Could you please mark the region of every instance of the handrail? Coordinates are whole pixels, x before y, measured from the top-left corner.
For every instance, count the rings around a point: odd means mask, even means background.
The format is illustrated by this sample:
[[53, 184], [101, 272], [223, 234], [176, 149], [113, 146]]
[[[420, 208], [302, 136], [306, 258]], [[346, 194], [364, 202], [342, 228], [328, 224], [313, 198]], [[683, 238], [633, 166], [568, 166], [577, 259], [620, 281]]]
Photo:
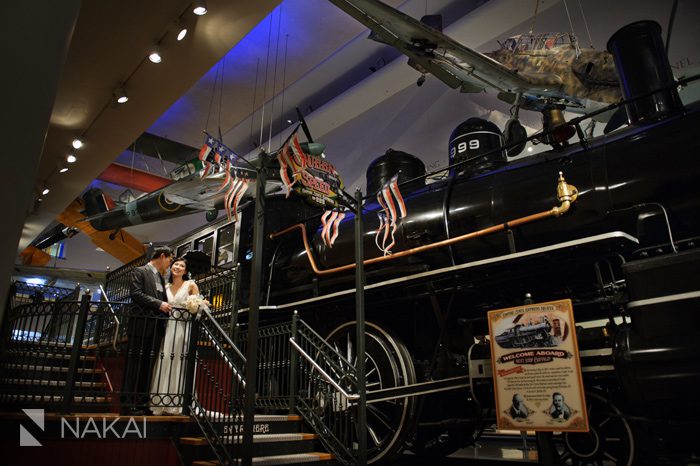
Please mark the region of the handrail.
[[[246, 383], [244, 371], [246, 358], [219, 324], [207, 306], [202, 306], [196, 316], [192, 319], [192, 328], [187, 359], [188, 372], [185, 377], [185, 395], [183, 405], [183, 411], [193, 416], [219, 461], [223, 464], [238, 464], [241, 453], [231, 446], [238, 445], [241, 433], [237, 432], [231, 433], [235, 437], [232, 443], [224, 440], [228, 435], [220, 431], [217, 425], [238, 422], [241, 415], [241, 392], [245, 389]], [[199, 341], [211, 342], [208, 348], [199, 348]], [[219, 362], [228, 367], [231, 372], [220, 370]], [[176, 307], [175, 309], [189, 313], [185, 308]]]
[[[351, 391], [357, 391], [356, 376], [354, 365], [347, 360], [336, 347], [332, 346], [294, 313], [291, 329], [291, 338], [283, 340], [289, 347], [291, 364], [290, 397], [295, 397], [290, 407], [300, 414], [317, 434], [324, 445], [335, 457], [338, 462], [346, 466], [357, 465], [356, 452], [352, 445], [357, 438], [352, 424], [356, 422], [354, 407], [359, 399], [359, 394]], [[340, 385], [345, 382], [349, 384], [348, 391]]]
[[229, 336], [218, 323], [216, 319], [211, 313], [208, 307], [203, 307], [202, 310], [207, 316], [209, 320], [220, 333], [228, 344], [229, 344], [239, 357], [245, 362], [247, 361], [246, 358], [238, 348], [233, 342]]
[[306, 360], [312, 364], [317, 371], [321, 374], [323, 378], [335, 388], [345, 398], [350, 401], [358, 400], [360, 396], [356, 394], [349, 394], [336, 382], [315, 362], [311, 356], [306, 353], [296, 342], [292, 336], [289, 340], [292, 345], [296, 351], [300, 353]]
[[116, 352], [118, 351], [117, 346], [117, 339], [119, 334], [120, 326], [120, 321], [115, 312], [110, 302], [108, 301], [106, 291], [100, 283], [99, 287], [101, 292], [101, 301], [104, 301], [107, 305], [110, 311], [111, 312], [116, 323], [116, 326], [113, 339], [112, 340], [112, 346]]

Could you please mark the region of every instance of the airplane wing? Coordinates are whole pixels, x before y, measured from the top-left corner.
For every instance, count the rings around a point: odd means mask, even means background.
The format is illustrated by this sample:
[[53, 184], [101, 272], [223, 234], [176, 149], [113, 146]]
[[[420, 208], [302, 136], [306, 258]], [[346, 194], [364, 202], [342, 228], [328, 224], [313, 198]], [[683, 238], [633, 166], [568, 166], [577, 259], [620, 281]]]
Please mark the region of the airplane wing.
[[201, 180], [199, 174], [194, 174], [170, 184], [163, 189], [163, 193], [169, 202], [182, 205], [199, 210], [207, 210], [216, 208], [217, 201], [221, 202], [223, 198], [223, 194], [219, 189], [223, 181], [224, 175], [206, 178]]
[[[163, 188], [163, 193], [168, 201], [188, 207], [192, 209], [202, 210], [219, 209], [223, 207], [226, 190], [223, 186], [225, 182], [225, 173], [221, 172], [202, 179], [198, 173], [193, 174], [178, 180]], [[255, 193], [256, 174], [254, 170], [239, 167], [233, 169], [240, 175], [244, 175], [248, 180], [248, 188], [246, 192], [246, 197], [254, 197]], [[266, 184], [266, 194], [271, 194], [279, 191], [281, 184], [278, 179], [270, 178]]]
[[497, 61], [483, 54], [466, 47], [433, 28], [377, 0], [329, 0], [334, 4], [373, 31], [371, 38], [395, 47], [409, 57], [409, 64], [422, 72], [429, 72], [453, 88], [458, 88], [463, 92], [480, 92], [487, 88], [493, 88], [505, 93], [516, 93], [536, 89], [544, 89], [548, 83], [543, 79], [532, 80], [509, 69]]
[[109, 231], [98, 231], [89, 222], [85, 221], [82, 211], [85, 206], [82, 199], [76, 199], [56, 218], [59, 222], [68, 227], [74, 227], [80, 230], [91, 238], [94, 244], [100, 247], [106, 252], [124, 263], [127, 263], [143, 255], [146, 251], [143, 243], [125, 231], [119, 231], [118, 235], [111, 236]]

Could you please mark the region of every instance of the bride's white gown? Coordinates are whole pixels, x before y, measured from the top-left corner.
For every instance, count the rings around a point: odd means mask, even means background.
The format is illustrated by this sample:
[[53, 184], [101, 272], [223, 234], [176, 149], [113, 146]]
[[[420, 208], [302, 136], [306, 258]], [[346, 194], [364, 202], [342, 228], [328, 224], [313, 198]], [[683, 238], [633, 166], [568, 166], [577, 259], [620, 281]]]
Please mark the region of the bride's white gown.
[[[151, 396], [152, 402], [151, 409], [155, 415], [168, 414], [180, 415], [182, 411], [183, 397], [185, 380], [186, 354], [188, 350], [190, 336], [191, 320], [192, 316], [185, 310], [172, 309], [171, 317], [167, 321], [165, 334], [153, 373], [153, 378], [151, 386]], [[174, 296], [171, 291], [171, 285], [167, 284], [167, 291], [168, 302], [174, 307], [185, 308], [185, 303], [194, 280], [188, 280], [179, 288]]]

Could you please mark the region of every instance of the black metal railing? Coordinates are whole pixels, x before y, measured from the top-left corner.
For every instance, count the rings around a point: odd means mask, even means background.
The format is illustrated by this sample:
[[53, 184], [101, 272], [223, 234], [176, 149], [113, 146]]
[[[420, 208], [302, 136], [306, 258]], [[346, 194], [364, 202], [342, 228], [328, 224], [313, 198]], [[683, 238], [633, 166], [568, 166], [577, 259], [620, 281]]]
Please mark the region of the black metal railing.
[[[348, 465], [356, 464], [356, 457], [357, 434], [355, 427], [357, 420], [356, 406], [358, 398], [355, 366], [298, 317], [295, 312], [292, 321], [260, 327], [258, 337], [258, 359], [256, 408], [274, 412], [285, 411], [301, 414], [318, 435], [322, 442], [335, 456], [338, 461]], [[247, 347], [247, 334], [244, 326], [239, 326], [234, 334], [234, 340], [245, 354]]]
[[78, 335], [78, 322], [81, 309], [85, 309], [87, 301], [84, 297], [83, 301], [49, 301], [19, 305], [9, 310], [3, 332], [1, 345], [3, 370], [0, 380], [0, 401], [3, 405], [17, 401], [24, 402], [44, 402], [61, 403], [64, 399], [66, 383], [65, 378], [67, 371], [57, 364], [51, 364], [55, 361], [69, 361]]
[[[261, 409], [269, 413], [273, 413], [290, 410], [289, 395], [291, 390], [290, 381], [291, 359], [292, 353], [289, 339], [292, 334], [292, 322], [261, 326], [258, 333], [257, 384], [256, 408]], [[234, 335], [235, 343], [245, 355], [248, 348], [248, 336], [246, 326], [238, 326]]]
[[[80, 301], [25, 304], [9, 311], [7, 332], [3, 336], [3, 348], [12, 364], [4, 367], [16, 372], [3, 374], [0, 401], [11, 402], [21, 395], [28, 401], [57, 403], [63, 412], [72, 412], [86, 402], [106, 409], [130, 412], [149, 410], [158, 413], [193, 415], [222, 463], [231, 464], [241, 459], [247, 337], [244, 326], [237, 326], [231, 337], [209, 309], [200, 309], [196, 314], [177, 308], [169, 315], [122, 302], [90, 301], [90, 295]], [[300, 413], [317, 433], [325, 446], [344, 464], [355, 464], [357, 437], [357, 377], [354, 365], [295, 315], [291, 321], [261, 327], [259, 333], [256, 407], [268, 413]]]
[[85, 402], [103, 410], [132, 412], [150, 410], [156, 413], [181, 414], [186, 404], [187, 382], [186, 378], [191, 350], [190, 339], [195, 316], [184, 309], [174, 309], [170, 315], [120, 302], [91, 301], [87, 294], [81, 301], [55, 302], [22, 305], [10, 310], [2, 342], [3, 376], [0, 381], [0, 401], [9, 404], [15, 401], [30, 402], [48, 402], [60, 405], [59, 410], [70, 412]]
[[136, 259], [107, 274], [104, 287], [108, 300], [118, 302], [130, 302], [130, 292], [131, 274], [134, 268], [142, 266], [148, 261], [146, 255], [142, 255]]
[[16, 281], [11, 284], [9, 295], [9, 310], [23, 304], [33, 304], [47, 302], [73, 300], [77, 300], [80, 292], [80, 288], [67, 288], [44, 285], [28, 283], [23, 281]]
[[223, 464], [234, 464], [241, 455], [241, 448], [245, 383], [243, 375], [246, 359], [241, 351], [236, 347], [226, 331], [221, 327], [209, 310], [204, 310], [194, 322], [190, 344], [188, 372], [186, 379], [186, 391], [185, 408], [196, 420], [219, 460]]
[[210, 302], [210, 313], [227, 332], [230, 337], [232, 335], [232, 331], [237, 321], [237, 291], [239, 288], [239, 266], [231, 268], [225, 268], [215, 267], [205, 275], [195, 278], [202, 296]]
[[355, 366], [306, 324], [301, 320], [293, 323], [292, 335], [289, 340], [294, 350], [293, 367], [298, 367], [297, 374], [293, 375], [297, 391], [291, 395], [296, 399], [296, 409], [300, 413], [316, 432], [324, 445], [335, 455], [337, 460], [347, 465], [355, 464], [357, 441], [357, 434], [355, 429], [357, 422], [357, 402], [359, 398]]

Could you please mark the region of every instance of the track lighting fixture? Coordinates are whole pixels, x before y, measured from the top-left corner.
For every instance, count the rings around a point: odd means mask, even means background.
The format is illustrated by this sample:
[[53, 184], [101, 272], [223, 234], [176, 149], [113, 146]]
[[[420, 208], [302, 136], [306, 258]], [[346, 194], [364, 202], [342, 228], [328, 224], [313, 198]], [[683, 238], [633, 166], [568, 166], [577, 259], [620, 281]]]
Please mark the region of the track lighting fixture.
[[60, 168], [59, 173], [64, 173], [68, 171], [68, 167], [66, 166], [64, 166]]
[[160, 48], [158, 45], [154, 45], [151, 50], [148, 57], [151, 62], [154, 63], [159, 63], [163, 60], [160, 54]]
[[195, 0], [193, 3], [193, 13], [196, 15], [201, 16], [206, 14], [207, 13], [207, 9], [206, 4], [204, 0]]
[[49, 188], [45, 187], [42, 192], [42, 195], [46, 195], [50, 192]]
[[75, 149], [79, 149], [83, 146], [83, 142], [81, 139], [77, 138], [75, 138], [72, 142], [72, 147]]
[[113, 93], [117, 103], [121, 104], [126, 103], [129, 99], [127, 95], [123, 86], [119, 86], [119, 87], [115, 89]]
[[177, 36], [177, 41], [182, 41], [185, 37], [188, 32], [188, 28], [184, 25], [182, 24], [178, 21], [176, 25], [176, 30], [178, 31]]
[[68, 154], [66, 161], [69, 163], [73, 163], [77, 161], [77, 159], [74, 154]]

